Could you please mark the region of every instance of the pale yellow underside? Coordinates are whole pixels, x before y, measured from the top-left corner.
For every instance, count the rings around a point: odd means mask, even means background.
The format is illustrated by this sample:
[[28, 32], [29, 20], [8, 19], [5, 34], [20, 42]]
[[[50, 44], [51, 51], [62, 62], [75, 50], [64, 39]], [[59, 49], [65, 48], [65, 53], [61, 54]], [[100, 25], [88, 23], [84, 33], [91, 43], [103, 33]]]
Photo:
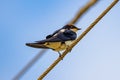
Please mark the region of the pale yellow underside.
[[50, 48], [56, 51], [60, 51], [64, 50], [70, 45], [71, 45], [73, 41], [66, 41], [65, 44], [61, 44], [61, 42], [47, 42], [44, 44], [45, 46]]

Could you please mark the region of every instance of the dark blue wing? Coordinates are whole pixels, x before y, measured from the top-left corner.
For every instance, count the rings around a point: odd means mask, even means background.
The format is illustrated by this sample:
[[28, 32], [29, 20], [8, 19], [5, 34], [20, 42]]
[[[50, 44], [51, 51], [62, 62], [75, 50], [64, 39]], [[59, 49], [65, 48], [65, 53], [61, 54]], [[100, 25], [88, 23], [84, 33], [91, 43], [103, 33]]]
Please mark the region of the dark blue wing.
[[66, 26], [70, 26], [68, 25], [66, 25], [61, 28], [57, 30], [52, 34], [46, 36], [46, 39], [53, 37], [56, 33], [59, 33], [59, 31], [66, 28]]
[[61, 32], [59, 33], [55, 36], [53, 36], [47, 39], [39, 41], [36, 41], [37, 43], [42, 44], [46, 42], [63, 42], [71, 40], [75, 40], [77, 36], [76, 33], [70, 30], [65, 30], [65, 32]]
[[46, 36], [46, 39], [50, 38], [60, 31], [62, 29], [59, 29], [57, 30], [52, 34]]
[[[75, 40], [77, 38], [77, 34], [74, 32], [70, 30], [64, 30], [66, 31], [62, 33], [65, 35], [67, 41], [68, 40]], [[65, 38], [64, 37], [64, 39], [65, 39]], [[68, 39], [67, 40], [67, 38], [68, 38]]]
[[54, 36], [50, 38], [44, 40], [36, 41], [38, 44], [44, 44], [46, 42], [58, 42], [63, 41], [61, 39], [56, 36]]
[[49, 49], [51, 48], [44, 46], [46, 45], [40, 44], [36, 42], [37, 43], [26, 43], [26, 45], [31, 47], [38, 48]]

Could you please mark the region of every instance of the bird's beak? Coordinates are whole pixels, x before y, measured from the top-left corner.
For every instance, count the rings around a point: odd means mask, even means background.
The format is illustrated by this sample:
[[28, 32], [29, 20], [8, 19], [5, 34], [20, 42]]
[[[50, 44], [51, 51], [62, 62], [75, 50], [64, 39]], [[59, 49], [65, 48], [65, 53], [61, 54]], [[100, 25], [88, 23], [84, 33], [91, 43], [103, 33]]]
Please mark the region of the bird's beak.
[[77, 28], [77, 30], [81, 30], [81, 28]]

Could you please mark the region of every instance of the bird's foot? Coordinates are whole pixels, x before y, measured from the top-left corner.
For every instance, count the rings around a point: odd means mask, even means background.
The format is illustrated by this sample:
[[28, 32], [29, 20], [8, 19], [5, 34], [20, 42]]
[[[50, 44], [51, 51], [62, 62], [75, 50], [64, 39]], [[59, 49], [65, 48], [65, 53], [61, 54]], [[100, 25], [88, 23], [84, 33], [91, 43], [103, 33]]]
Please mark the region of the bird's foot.
[[58, 51], [59, 56], [61, 59], [62, 61], [63, 59], [60, 52]]

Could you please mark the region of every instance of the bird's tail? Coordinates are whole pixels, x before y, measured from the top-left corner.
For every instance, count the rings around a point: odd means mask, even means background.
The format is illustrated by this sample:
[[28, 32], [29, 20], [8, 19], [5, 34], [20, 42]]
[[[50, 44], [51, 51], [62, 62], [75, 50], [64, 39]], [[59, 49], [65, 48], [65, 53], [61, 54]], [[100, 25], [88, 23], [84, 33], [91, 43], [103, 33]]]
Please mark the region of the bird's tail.
[[42, 44], [36, 43], [26, 43], [27, 46], [35, 48], [40, 48], [49, 49], [49, 48]]

